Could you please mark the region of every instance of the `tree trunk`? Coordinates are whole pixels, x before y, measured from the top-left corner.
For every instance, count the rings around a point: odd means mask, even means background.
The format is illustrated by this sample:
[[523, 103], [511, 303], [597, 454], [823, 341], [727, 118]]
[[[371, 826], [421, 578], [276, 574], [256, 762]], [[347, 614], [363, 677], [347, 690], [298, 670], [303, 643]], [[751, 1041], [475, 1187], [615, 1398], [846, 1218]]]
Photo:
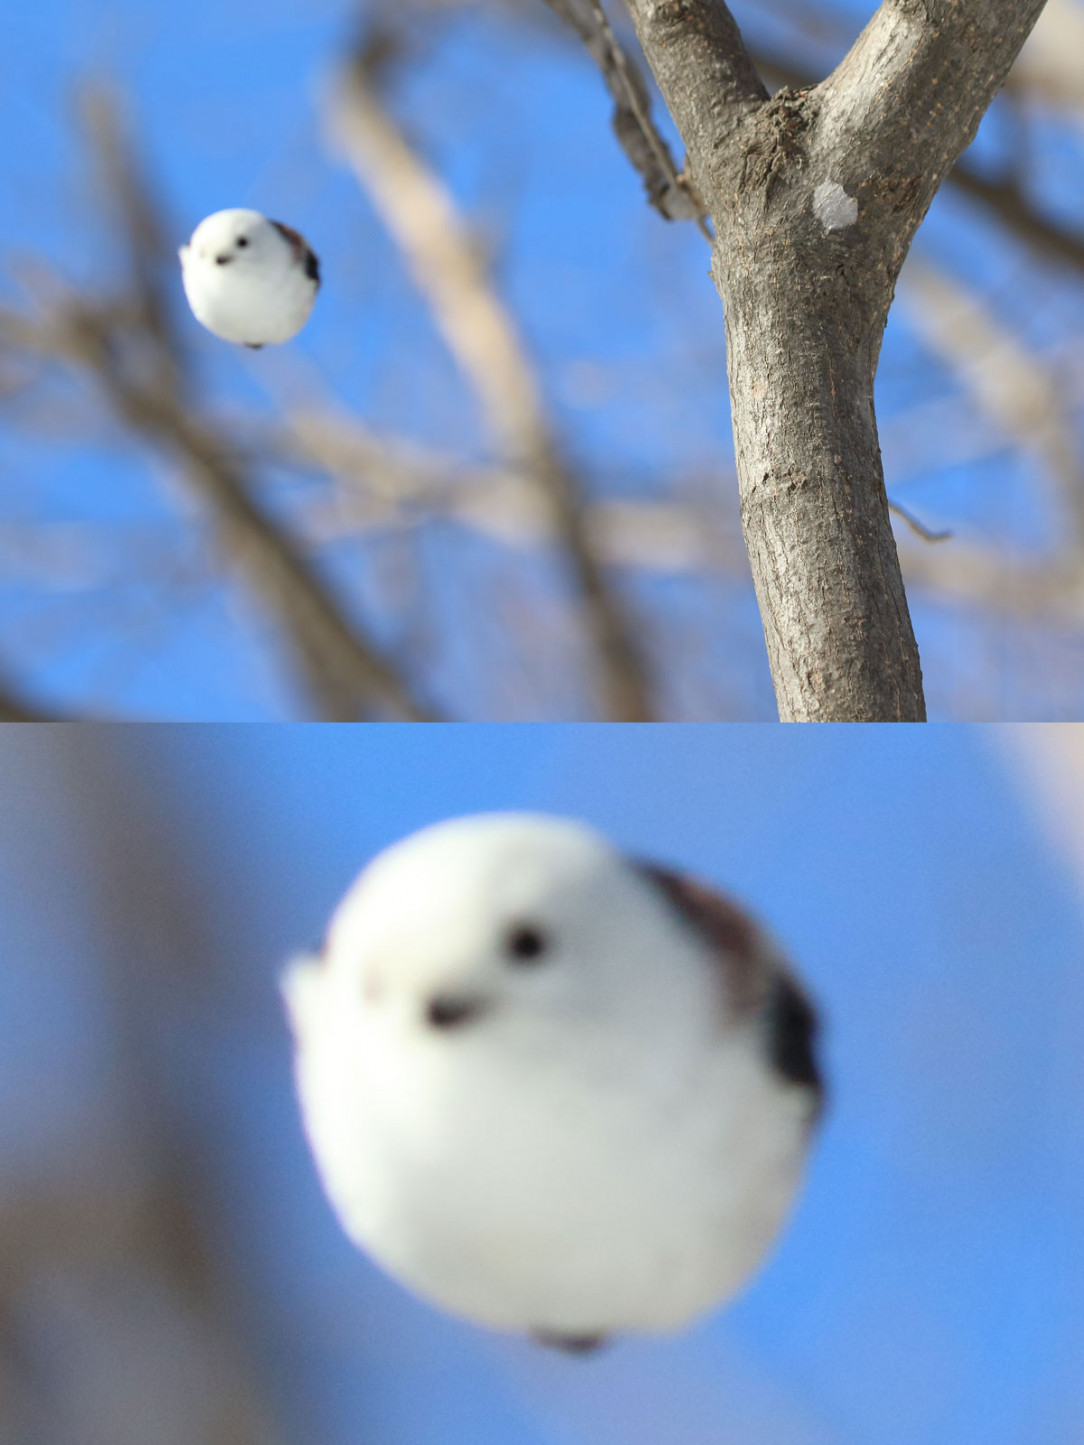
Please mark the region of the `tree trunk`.
[[925, 718], [920, 665], [887, 510], [872, 392], [880, 345], [898, 271], [936, 189], [970, 139], [1040, 11], [1044, 0], [885, 0], [841, 64], [824, 83], [805, 91], [783, 90], [769, 100], [723, 0], [626, 0], [643, 48], [688, 149], [688, 168], [716, 229], [713, 274], [725, 308], [730, 388], [743, 524], [782, 720], [919, 721]]
[[838, 270], [806, 271], [807, 258], [783, 236], [757, 229], [716, 250], [713, 271], [725, 308], [728, 366], [742, 517], [781, 720], [923, 720], [924, 714], [920, 667], [889, 518], [871, 395], [879, 340], [864, 327]]

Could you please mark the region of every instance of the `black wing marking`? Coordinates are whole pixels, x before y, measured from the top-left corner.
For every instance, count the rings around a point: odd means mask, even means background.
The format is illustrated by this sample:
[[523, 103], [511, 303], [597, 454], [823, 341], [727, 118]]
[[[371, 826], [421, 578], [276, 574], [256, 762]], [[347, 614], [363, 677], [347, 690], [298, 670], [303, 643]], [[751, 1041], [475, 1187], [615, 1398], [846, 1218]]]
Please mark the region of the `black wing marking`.
[[787, 974], [780, 974], [776, 979], [766, 1008], [769, 1056], [774, 1067], [783, 1078], [792, 1083], [812, 1089], [818, 1097], [818, 1109], [823, 1098], [824, 1083], [817, 1055], [819, 1023], [815, 1009], [805, 994]]
[[641, 876], [655, 886], [678, 915], [710, 944], [725, 971], [731, 1007], [739, 1011], [755, 1007], [760, 1000], [765, 971], [758, 930], [746, 913], [722, 894], [698, 880], [680, 872], [637, 860], [633, 864]]
[[307, 277], [315, 282], [318, 288], [321, 283], [319, 259], [301, 234], [293, 228], [281, 222], [272, 219], [271, 223], [290, 244], [296, 259], [302, 266]]
[[823, 1100], [824, 1085], [817, 1057], [818, 1020], [816, 1010], [801, 988], [765, 947], [762, 934], [745, 912], [722, 894], [693, 878], [655, 865], [636, 862], [637, 870], [657, 887], [682, 917], [712, 944], [726, 972], [732, 1005], [738, 1013], [763, 1018], [770, 1063], [784, 1081], [811, 1089], [816, 1096], [818, 1113]]

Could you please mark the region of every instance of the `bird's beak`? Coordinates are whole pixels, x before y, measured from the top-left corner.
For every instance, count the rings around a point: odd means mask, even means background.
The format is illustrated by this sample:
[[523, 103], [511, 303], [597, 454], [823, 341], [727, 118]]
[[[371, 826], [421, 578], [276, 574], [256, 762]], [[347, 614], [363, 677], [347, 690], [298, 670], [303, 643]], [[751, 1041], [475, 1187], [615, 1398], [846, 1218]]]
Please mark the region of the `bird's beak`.
[[447, 992], [435, 994], [426, 1002], [424, 1014], [426, 1023], [432, 1028], [444, 1031], [458, 1029], [477, 1020], [492, 1009], [492, 1000], [476, 995]]

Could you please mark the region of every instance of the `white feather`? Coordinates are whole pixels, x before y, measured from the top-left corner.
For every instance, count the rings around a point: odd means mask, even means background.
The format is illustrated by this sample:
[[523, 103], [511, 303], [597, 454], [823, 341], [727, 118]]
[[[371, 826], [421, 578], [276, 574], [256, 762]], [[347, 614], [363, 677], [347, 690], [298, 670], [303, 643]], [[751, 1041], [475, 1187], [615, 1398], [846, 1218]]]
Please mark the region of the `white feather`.
[[[768, 1063], [761, 1020], [749, 1012], [735, 1020], [727, 1004], [727, 967], [648, 880], [595, 834], [575, 823], [527, 815], [494, 815], [438, 825], [388, 850], [363, 874], [333, 919], [325, 958], [294, 967], [283, 986], [298, 1042], [297, 1077], [306, 1129], [330, 1198], [347, 1233], [400, 1280], [447, 1309], [490, 1326], [573, 1335], [676, 1328], [738, 1290], [763, 1256], [792, 1205], [808, 1140], [812, 1093], [783, 1079]], [[458, 1028], [437, 1031], [426, 1020], [427, 1001], [449, 994], [483, 1001], [483, 1012]], [[539, 929], [551, 943], [546, 957], [526, 966], [509, 960], [503, 945], [517, 923]]]

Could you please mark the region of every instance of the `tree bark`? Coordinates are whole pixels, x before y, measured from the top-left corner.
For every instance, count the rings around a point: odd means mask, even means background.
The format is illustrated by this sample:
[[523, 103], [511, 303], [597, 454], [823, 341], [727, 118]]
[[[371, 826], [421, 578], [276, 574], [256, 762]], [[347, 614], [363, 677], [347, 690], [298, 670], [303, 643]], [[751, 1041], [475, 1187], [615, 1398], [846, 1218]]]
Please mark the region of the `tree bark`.
[[935, 191], [967, 144], [1042, 8], [1043, 0], [885, 0], [838, 68], [822, 85], [767, 97], [726, 4], [719, 0], [626, 0], [641, 44], [688, 149], [688, 166], [716, 229], [712, 272], [725, 309], [730, 389], [743, 524], [782, 721], [924, 721], [921, 671], [887, 507], [876, 428], [873, 387], [881, 340], [899, 269]]

